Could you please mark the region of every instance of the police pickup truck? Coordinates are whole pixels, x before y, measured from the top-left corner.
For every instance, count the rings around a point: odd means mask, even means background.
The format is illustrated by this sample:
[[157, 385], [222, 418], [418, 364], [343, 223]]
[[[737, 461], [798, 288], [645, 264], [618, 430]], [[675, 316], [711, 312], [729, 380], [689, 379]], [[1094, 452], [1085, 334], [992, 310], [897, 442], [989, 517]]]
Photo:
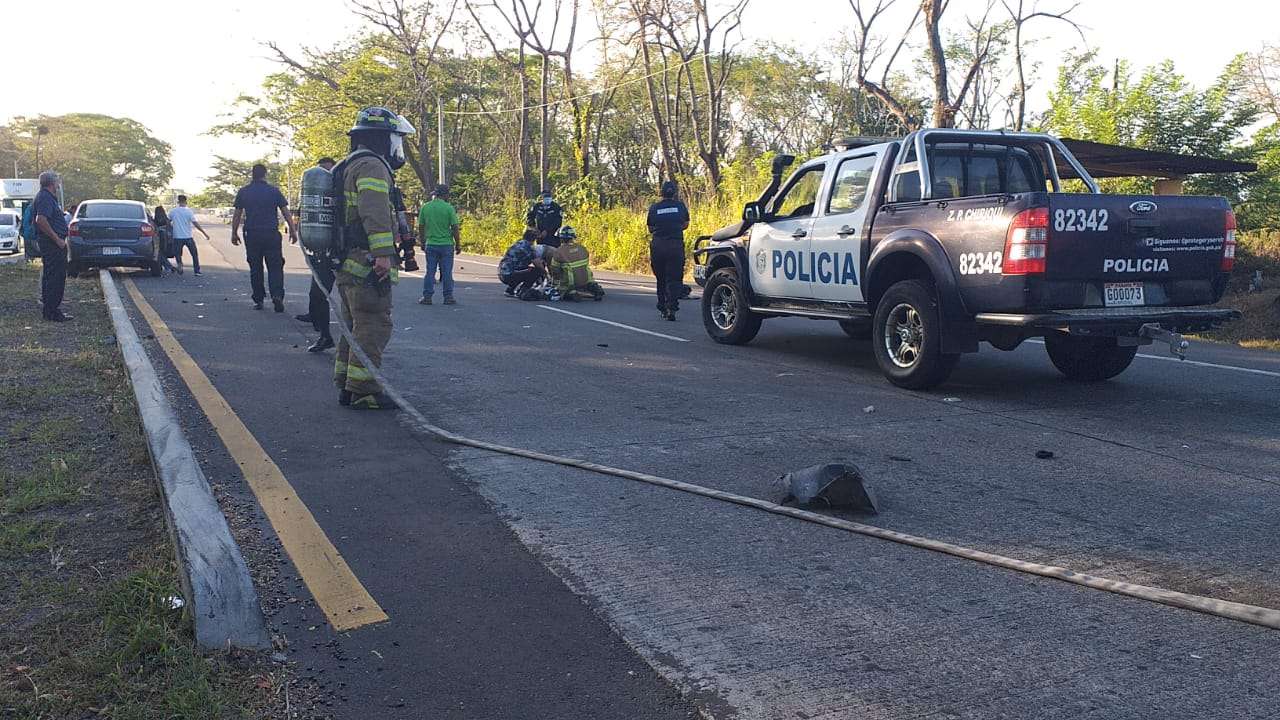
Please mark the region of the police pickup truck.
[[[794, 157], [775, 156], [772, 181], [757, 201], [746, 204], [741, 220], [695, 242], [695, 280], [703, 286], [702, 313], [706, 330], [718, 343], [743, 344], [755, 338], [765, 317], [792, 316], [837, 320], [850, 337], [872, 339], [875, 358], [889, 381], [904, 388], [925, 389], [945, 381], [963, 353], [976, 352], [981, 341], [1009, 351], [1028, 338], [1042, 337], [1051, 362], [1070, 379], [1095, 381], [1113, 377], [1129, 367], [1139, 346], [1161, 340], [1179, 357], [1188, 346], [1179, 333], [1206, 329], [1240, 316], [1235, 310], [1206, 307], [1222, 297], [1234, 259], [1236, 221], [1228, 202], [1221, 197], [1100, 195], [1096, 182], [1058, 139], [1046, 134], [929, 129], [915, 132], [898, 141], [849, 141], [837, 152], [804, 162], [783, 184], [782, 175]], [[1076, 180], [1088, 192], [1066, 192], [1064, 185]]]

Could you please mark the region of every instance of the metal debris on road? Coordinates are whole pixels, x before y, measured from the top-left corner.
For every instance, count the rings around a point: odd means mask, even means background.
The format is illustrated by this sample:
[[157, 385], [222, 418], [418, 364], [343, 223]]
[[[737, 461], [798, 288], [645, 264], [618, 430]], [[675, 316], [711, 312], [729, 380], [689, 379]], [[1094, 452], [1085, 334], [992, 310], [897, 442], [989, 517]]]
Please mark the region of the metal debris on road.
[[847, 509], [877, 514], [875, 499], [869, 488], [865, 486], [863, 477], [859, 469], [851, 464], [830, 463], [810, 467], [780, 476], [776, 482], [787, 494], [780, 503], [785, 505], [793, 501], [800, 505], [818, 504], [835, 509]]
[[961, 402], [961, 398], [955, 397], [945, 397], [943, 402], [954, 403]]
[[873, 405], [869, 405], [865, 407], [864, 406], [863, 411], [865, 413], [871, 413], [875, 411], [875, 406]]
[[1038, 459], [1052, 459], [1056, 456], [1052, 451], [1042, 450], [1037, 450], [1034, 456]]

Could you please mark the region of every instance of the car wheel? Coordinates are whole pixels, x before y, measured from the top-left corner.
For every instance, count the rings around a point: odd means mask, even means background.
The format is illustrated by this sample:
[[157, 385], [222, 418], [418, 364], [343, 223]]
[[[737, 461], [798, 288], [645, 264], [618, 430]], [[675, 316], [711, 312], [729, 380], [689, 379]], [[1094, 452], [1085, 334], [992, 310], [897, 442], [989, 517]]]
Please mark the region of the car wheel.
[[749, 310], [749, 305], [740, 286], [736, 271], [731, 268], [720, 268], [710, 277], [702, 295], [702, 314], [705, 328], [712, 339], [722, 344], [747, 344], [758, 334], [764, 317]]
[[869, 340], [872, 334], [872, 322], [870, 319], [844, 320], [839, 321], [840, 328], [851, 338], [855, 340]]
[[936, 298], [931, 287], [918, 280], [907, 280], [896, 283], [887, 290], [878, 303], [872, 326], [873, 348], [877, 362], [886, 378], [895, 385], [909, 389], [921, 390], [933, 387], [946, 380], [959, 360], [959, 354], [944, 354], [941, 350], [941, 322]]
[[1073, 336], [1061, 333], [1045, 336], [1045, 346], [1049, 357], [1054, 366], [1069, 379], [1084, 382], [1094, 382], [1108, 379], [1120, 374], [1133, 362], [1137, 352], [1137, 346], [1121, 347], [1115, 338]]

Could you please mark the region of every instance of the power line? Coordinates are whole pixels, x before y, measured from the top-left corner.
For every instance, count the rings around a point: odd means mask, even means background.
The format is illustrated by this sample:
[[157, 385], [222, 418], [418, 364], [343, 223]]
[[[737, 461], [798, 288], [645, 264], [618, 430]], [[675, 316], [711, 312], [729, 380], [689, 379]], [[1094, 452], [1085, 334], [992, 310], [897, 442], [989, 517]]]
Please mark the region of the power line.
[[530, 106], [492, 110], [462, 111], [444, 110], [443, 115], [466, 116], [479, 116], [508, 114], [541, 109], [588, 98], [595, 94], [605, 93], [682, 68], [693, 62], [707, 53], [697, 53], [688, 59], [674, 66], [664, 68], [645, 75], [627, 80], [601, 90], [585, 93], [579, 95]]

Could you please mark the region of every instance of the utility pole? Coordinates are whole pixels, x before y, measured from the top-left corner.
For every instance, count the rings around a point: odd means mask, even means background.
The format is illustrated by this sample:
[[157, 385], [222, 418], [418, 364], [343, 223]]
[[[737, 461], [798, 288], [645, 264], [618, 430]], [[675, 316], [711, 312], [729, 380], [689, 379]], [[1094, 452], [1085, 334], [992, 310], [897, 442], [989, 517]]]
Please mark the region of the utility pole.
[[447, 184], [445, 174], [445, 144], [443, 103], [442, 96], [437, 95], [438, 144], [438, 184]]
[[41, 137], [49, 133], [49, 127], [40, 124], [36, 129], [36, 172], [38, 173], [43, 172], [41, 164]]

